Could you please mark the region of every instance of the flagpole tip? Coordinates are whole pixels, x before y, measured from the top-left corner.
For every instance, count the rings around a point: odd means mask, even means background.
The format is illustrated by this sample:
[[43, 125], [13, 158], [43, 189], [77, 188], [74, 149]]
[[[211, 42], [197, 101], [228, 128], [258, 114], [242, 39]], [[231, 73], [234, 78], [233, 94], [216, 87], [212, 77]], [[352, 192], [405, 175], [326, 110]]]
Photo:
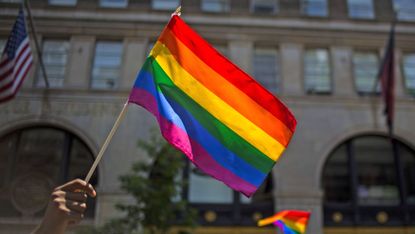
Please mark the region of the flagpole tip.
[[171, 15], [174, 16], [176, 15], [179, 16], [181, 15], [181, 6], [182, 5], [178, 6], [174, 13]]

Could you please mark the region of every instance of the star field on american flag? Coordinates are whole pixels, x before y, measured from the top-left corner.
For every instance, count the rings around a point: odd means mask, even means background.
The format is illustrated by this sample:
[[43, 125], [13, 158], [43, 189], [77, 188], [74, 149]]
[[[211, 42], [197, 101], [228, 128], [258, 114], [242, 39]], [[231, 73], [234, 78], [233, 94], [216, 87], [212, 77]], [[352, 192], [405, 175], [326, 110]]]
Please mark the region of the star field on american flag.
[[14, 97], [31, 67], [33, 59], [29, 42], [29, 38], [26, 31], [24, 14], [22, 9], [20, 9], [16, 20], [3, 52], [0, 61], [0, 102], [3, 102]]

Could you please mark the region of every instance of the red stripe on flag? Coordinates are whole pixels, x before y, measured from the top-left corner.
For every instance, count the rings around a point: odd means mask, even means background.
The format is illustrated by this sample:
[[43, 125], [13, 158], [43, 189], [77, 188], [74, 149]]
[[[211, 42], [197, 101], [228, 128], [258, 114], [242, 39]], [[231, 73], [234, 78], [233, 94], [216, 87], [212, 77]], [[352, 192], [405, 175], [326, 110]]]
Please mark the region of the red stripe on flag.
[[14, 83], [14, 80], [12, 80], [12, 81], [6, 84], [1, 87], [0, 88], [0, 93], [8, 89], [10, 89], [10, 87], [12, 87]]
[[11, 68], [2, 74], [0, 74], [0, 82], [4, 80], [8, 77], [9, 77], [10, 73], [11, 75], [13, 71], [13, 67], [9, 67]]
[[[0, 98], [0, 102], [4, 102], [9, 100], [13, 98], [17, 93], [17, 92], [20, 88], [22, 84], [24, 79], [21, 79], [18, 85], [12, 94], [4, 97], [5, 98]], [[30, 69], [32, 65], [32, 64], [31, 62], [25, 71], [23, 75], [23, 77], [25, 77]]]
[[[173, 16], [167, 27], [172, 31], [177, 38], [191, 50], [205, 63], [217, 72], [235, 86], [252, 98], [256, 102], [267, 110], [280, 120], [293, 132], [295, 131], [296, 121], [294, 117], [286, 106], [254, 80], [247, 74], [218, 53], [215, 49], [202, 38], [177, 16]], [[202, 45], [197, 47], [194, 45]]]

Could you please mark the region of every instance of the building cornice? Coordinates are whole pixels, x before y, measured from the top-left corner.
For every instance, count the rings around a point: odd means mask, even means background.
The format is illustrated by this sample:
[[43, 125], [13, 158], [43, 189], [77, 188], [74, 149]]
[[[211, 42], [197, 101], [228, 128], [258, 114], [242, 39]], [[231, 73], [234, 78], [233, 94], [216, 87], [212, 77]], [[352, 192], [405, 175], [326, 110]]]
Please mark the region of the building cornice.
[[[182, 16], [187, 23], [199, 26], [247, 27], [258, 28], [278, 28], [282, 29], [309, 30], [351, 31], [351, 32], [374, 33], [387, 33], [390, 29], [390, 23], [372, 21], [374, 22], [362, 21], [345, 21], [326, 19], [304, 18], [284, 18], [256, 17], [249, 15], [245, 16], [237, 15], [196, 15], [190, 14]], [[64, 10], [56, 9], [52, 10], [46, 9], [33, 9], [32, 13], [35, 19], [83, 21], [130, 23], [164, 24], [169, 20], [170, 14], [164, 13], [133, 12], [129, 11], [124, 12], [120, 11], [80, 10]], [[402, 33], [411, 34], [415, 33], [415, 23], [401, 22], [396, 29], [397, 33]], [[15, 17], [17, 9], [13, 8], [4, 8], [0, 10], [0, 17]]]

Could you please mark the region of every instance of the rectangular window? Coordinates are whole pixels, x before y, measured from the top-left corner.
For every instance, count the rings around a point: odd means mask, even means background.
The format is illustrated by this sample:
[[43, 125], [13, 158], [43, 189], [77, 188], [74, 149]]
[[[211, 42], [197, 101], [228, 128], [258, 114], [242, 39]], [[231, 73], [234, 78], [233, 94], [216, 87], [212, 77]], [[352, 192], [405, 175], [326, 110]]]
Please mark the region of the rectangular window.
[[123, 44], [121, 42], [117, 42], [101, 41], [102, 42], [97, 42], [95, 50], [95, 57], [93, 66], [92, 75], [91, 88], [96, 89], [114, 89], [116, 86], [116, 82], [120, 75], [120, 71], [121, 65]]
[[302, 0], [302, 5], [301, 3], [303, 15], [304, 14], [309, 16], [313, 16], [324, 17], [328, 15], [328, 7], [327, 0]]
[[[66, 40], [45, 40], [43, 43], [42, 52], [42, 56], [48, 80], [50, 87], [63, 87], [64, 83], [68, 58], [70, 43]], [[39, 67], [37, 72], [36, 87], [43, 87], [45, 86], [43, 70]]]
[[70, 6], [73, 6], [77, 4], [77, 0], [49, 0], [49, 4], [54, 5]]
[[374, 17], [373, 0], [348, 0], [348, 10], [349, 16], [350, 18], [363, 19], [373, 19]]
[[7, 40], [5, 39], [0, 39], [0, 54], [1, 56], [6, 45]]
[[394, 8], [396, 12], [397, 10], [397, 17], [399, 20], [406, 21], [415, 21], [415, 0], [393, 0]]
[[327, 49], [310, 49], [305, 52], [304, 61], [304, 71], [305, 89], [307, 93], [331, 93], [331, 80], [330, 75], [331, 73], [330, 68], [329, 55]]
[[405, 81], [405, 85], [410, 94], [415, 95], [415, 53], [410, 53], [412, 54], [408, 54], [404, 55], [403, 60], [403, 70]]
[[228, 187], [222, 183], [205, 174], [198, 169], [192, 164], [190, 165], [189, 180], [189, 189], [188, 193], [189, 199], [188, 197], [189, 202], [194, 203], [206, 203], [227, 204], [232, 203], [233, 197], [233, 191]]
[[213, 12], [217, 13], [222, 12], [229, 12], [230, 10], [230, 1], [228, 0], [202, 0], [201, 5], [201, 7], [202, 11], [209, 12]]
[[103, 7], [107, 7], [122, 8], [127, 7], [128, 3], [128, 0], [100, 0], [100, 6]]
[[[378, 72], [378, 54], [374, 52], [355, 52], [353, 55], [353, 64], [355, 84], [358, 93], [363, 94], [369, 94], [374, 92], [374, 86], [376, 81], [376, 77]], [[379, 88], [380, 86], [379, 81], [375, 91], [379, 93]]]
[[277, 0], [252, 0], [251, 3], [251, 10], [253, 13], [270, 14], [276, 13], [278, 10], [278, 4]]
[[253, 63], [253, 77], [263, 86], [272, 93], [276, 94], [279, 90], [279, 78], [280, 70], [278, 60], [278, 52], [274, 49], [270, 49], [258, 48], [254, 50]]
[[174, 10], [180, 5], [180, 1], [178, 0], [152, 0], [152, 9], [159, 10]]
[[0, 3], [22, 3], [22, 0], [0, 0]]

